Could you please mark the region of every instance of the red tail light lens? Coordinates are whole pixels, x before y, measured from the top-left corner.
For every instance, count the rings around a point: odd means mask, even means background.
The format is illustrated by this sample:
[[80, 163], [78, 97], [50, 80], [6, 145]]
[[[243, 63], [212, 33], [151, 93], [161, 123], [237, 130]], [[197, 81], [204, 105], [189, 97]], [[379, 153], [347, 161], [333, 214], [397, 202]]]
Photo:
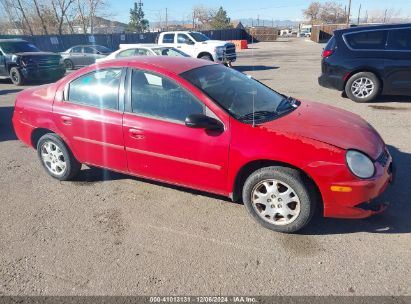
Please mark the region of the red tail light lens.
[[334, 50], [323, 50], [322, 54], [322, 58], [326, 58], [330, 56], [334, 53]]

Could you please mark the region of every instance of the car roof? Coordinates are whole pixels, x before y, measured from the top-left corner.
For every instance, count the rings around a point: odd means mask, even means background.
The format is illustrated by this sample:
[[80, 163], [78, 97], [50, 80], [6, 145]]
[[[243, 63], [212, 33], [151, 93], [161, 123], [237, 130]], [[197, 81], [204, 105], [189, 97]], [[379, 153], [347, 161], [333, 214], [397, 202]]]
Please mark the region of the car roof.
[[120, 44], [121, 48], [121, 49], [136, 48], [141, 48], [139, 47], [146, 48], [153, 48], [162, 47], [162, 45], [156, 44]]
[[27, 42], [26, 40], [18, 38], [13, 38], [9, 39], [0, 39], [0, 42]]
[[133, 57], [121, 59], [115, 59], [104, 62], [109, 65], [118, 65], [118, 64], [126, 66], [126, 65], [138, 67], [140, 64], [149, 65], [172, 72], [176, 74], [180, 74], [193, 69], [209, 65], [215, 65], [216, 63], [206, 60], [188, 57], [181, 57], [159, 56], [140, 56], [136, 57]]
[[94, 44], [90, 44], [88, 45], [75, 45], [70, 47], [69, 49], [76, 47], [94, 47], [99, 46], [107, 48], [107, 47], [100, 45]]
[[364, 31], [377, 30], [396, 29], [407, 28], [411, 28], [411, 23], [404, 23], [402, 24], [381, 24], [362, 26], [356, 26], [344, 29], [341, 29], [335, 30], [336, 35], [337, 34], [343, 34], [347, 33]]

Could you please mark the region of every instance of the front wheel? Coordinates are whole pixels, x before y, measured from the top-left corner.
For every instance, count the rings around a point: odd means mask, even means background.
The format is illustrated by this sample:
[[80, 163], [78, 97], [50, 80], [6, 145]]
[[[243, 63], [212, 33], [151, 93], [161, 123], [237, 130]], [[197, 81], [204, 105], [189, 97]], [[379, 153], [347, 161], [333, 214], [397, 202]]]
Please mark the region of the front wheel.
[[364, 103], [369, 102], [376, 98], [379, 94], [381, 86], [379, 80], [375, 74], [368, 72], [362, 72], [354, 74], [350, 77], [346, 84], [345, 88], [345, 92], [348, 97], [352, 100], [359, 103]]
[[10, 70], [10, 78], [13, 84], [19, 86], [23, 85], [25, 81], [24, 78], [24, 77], [21, 72], [17, 67], [12, 67]]
[[63, 141], [60, 137], [53, 133], [49, 133], [41, 137], [37, 144], [37, 148], [38, 156], [43, 166], [46, 170], [48, 174], [57, 179], [61, 181], [71, 180], [79, 173], [81, 168], [81, 164], [77, 161], [70, 150]]
[[72, 70], [74, 69], [74, 65], [72, 61], [68, 59], [67, 59], [63, 61], [65, 62], [64, 63], [67, 70]]
[[210, 61], [213, 61], [213, 59], [211, 55], [206, 54], [204, 55], [203, 55], [199, 58], [202, 59]]
[[256, 221], [266, 228], [279, 232], [290, 233], [296, 232], [306, 226], [311, 219], [314, 213], [316, 203], [310, 182], [296, 170], [290, 168], [273, 166], [260, 169], [251, 174], [245, 182], [243, 190], [243, 201], [247, 210]]

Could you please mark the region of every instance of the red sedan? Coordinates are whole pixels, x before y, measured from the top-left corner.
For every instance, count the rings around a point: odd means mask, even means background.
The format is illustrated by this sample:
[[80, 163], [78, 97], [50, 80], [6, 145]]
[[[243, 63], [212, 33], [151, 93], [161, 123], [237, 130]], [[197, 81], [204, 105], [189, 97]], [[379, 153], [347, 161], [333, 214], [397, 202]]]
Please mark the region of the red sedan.
[[373, 209], [367, 204], [383, 192], [392, 179], [392, 159], [381, 137], [371, 126], [357, 115], [318, 103], [301, 101], [280, 94], [239, 72], [211, 62], [189, 58], [142, 57], [134, 59], [119, 60], [91, 66], [75, 72], [56, 83], [23, 91], [17, 96], [13, 120], [16, 133], [20, 140], [36, 149], [40, 160], [46, 171], [53, 177], [60, 180], [72, 180], [84, 164], [227, 196], [235, 200], [242, 200], [251, 216], [264, 226], [275, 231], [294, 232], [305, 226], [310, 220], [316, 208], [321, 206], [325, 217], [352, 218], [364, 218], [382, 211], [383, 208]]

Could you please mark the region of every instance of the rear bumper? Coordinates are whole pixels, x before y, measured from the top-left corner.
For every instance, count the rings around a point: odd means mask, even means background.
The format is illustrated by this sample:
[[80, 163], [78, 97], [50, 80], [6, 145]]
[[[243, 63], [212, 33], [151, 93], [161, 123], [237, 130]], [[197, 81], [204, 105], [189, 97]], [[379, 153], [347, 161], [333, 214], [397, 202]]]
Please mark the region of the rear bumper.
[[360, 180], [335, 184], [337, 186], [350, 187], [352, 190], [346, 193], [338, 192], [331, 193], [332, 200], [324, 204], [324, 217], [360, 219], [366, 218], [384, 211], [388, 204], [375, 205], [372, 201], [383, 193], [386, 189], [395, 179], [395, 168], [391, 156], [386, 167], [377, 166], [377, 172], [375, 178], [371, 180]]
[[36, 68], [32, 67], [22, 68], [21, 71], [25, 79], [30, 80], [47, 80], [59, 78], [65, 75], [66, 70], [64, 65], [60, 65], [55, 67], [41, 68]]
[[322, 74], [318, 79], [318, 81], [319, 85], [323, 87], [340, 91], [343, 91], [344, 89], [344, 80], [340, 77], [342, 76], [337, 76], [326, 74]]

